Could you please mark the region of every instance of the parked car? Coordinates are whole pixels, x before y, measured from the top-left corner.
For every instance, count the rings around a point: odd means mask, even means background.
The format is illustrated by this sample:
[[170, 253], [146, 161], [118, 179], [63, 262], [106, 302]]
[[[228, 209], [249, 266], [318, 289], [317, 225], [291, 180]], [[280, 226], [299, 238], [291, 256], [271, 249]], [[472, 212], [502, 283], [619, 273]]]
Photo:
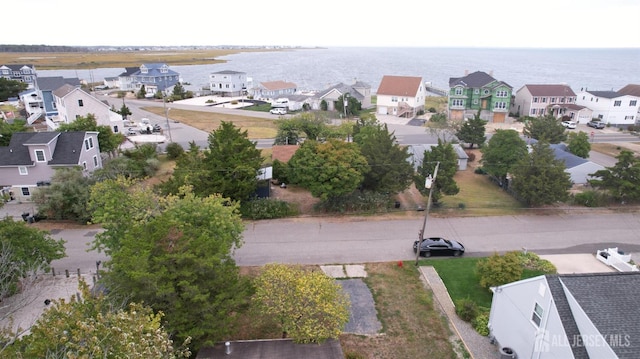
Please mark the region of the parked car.
[[[457, 257], [464, 254], [465, 248], [462, 243], [456, 241], [438, 237], [430, 237], [422, 240], [420, 251], [420, 256], [426, 257], [435, 256], [453, 256]], [[413, 248], [414, 253], [416, 253], [418, 245], [418, 241], [414, 241]]]
[[606, 126], [604, 122], [598, 121], [591, 121], [587, 123], [587, 126], [598, 129], [602, 129]]
[[562, 121], [562, 125], [568, 129], [575, 129], [577, 126], [576, 122], [572, 121]]
[[284, 108], [272, 108], [270, 111], [271, 114], [282, 115], [283, 115], [287, 114], [287, 110]]
[[162, 130], [161, 126], [159, 124], [155, 124], [154, 126], [153, 124], [152, 132], [161, 132]]
[[134, 136], [139, 134], [134, 128], [130, 127], [128, 127], [126, 133], [127, 136]]

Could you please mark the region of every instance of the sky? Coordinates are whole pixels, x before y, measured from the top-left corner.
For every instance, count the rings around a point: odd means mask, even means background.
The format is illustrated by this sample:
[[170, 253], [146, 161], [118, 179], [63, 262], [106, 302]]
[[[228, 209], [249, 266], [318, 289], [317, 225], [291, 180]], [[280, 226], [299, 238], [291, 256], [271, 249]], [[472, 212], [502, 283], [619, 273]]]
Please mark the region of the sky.
[[352, 0], [324, 0], [315, 2], [300, 0], [246, 0], [240, 1], [206, 0], [155, 1], [125, 0], [91, 1], [81, 0], [20, 0], [18, 8], [30, 11], [4, 14], [0, 34], [0, 44], [58, 45], [75, 46], [212, 46], [225, 45], [248, 46], [357, 47], [486, 47], [509, 48], [640, 48], [640, 0], [545, 0], [527, 1], [505, 0], [475, 0], [435, 1], [413, 0], [374, 1]]

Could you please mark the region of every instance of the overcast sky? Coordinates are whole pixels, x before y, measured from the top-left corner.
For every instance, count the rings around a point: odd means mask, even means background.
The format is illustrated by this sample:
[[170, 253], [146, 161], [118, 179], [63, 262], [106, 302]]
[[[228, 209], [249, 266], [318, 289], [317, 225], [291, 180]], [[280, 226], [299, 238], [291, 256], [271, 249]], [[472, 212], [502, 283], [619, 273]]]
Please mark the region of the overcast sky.
[[296, 0], [242, 0], [189, 0], [167, 1], [115, 0], [98, 1], [76, 0], [21, 0], [8, 7], [13, 11], [4, 14], [0, 31], [0, 44], [35, 44], [81, 46], [106, 45], [118, 46], [135, 45], [263, 45], [349, 47], [584, 47], [640, 47], [640, 0], [544, 0], [528, 1], [506, 0], [458, 0], [452, 1], [396, 0], [387, 1], [331, 0], [312, 1]]

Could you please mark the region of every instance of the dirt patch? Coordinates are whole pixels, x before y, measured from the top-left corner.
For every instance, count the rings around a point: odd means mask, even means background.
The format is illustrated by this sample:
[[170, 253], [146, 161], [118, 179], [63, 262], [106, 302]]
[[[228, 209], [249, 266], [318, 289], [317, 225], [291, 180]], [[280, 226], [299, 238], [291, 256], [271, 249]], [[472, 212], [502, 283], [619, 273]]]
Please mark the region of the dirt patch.
[[284, 188], [271, 184], [271, 198], [285, 201], [293, 205], [298, 211], [299, 215], [311, 215], [314, 211], [314, 205], [320, 201], [318, 198], [313, 197], [308, 190], [292, 185], [288, 185]]

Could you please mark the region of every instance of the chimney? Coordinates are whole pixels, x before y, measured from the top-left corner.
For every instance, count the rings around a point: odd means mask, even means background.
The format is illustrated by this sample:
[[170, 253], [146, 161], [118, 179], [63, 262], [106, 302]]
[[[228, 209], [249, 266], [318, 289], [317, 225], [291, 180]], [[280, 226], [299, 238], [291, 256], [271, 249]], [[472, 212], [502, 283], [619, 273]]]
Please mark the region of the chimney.
[[493, 77], [493, 70], [490, 70], [489, 75]]
[[464, 73], [465, 76], [469, 75], [469, 70], [465, 70]]
[[226, 342], [225, 343], [225, 354], [227, 354], [227, 355], [231, 354], [231, 346], [230, 348], [231, 343], [228, 341]]

